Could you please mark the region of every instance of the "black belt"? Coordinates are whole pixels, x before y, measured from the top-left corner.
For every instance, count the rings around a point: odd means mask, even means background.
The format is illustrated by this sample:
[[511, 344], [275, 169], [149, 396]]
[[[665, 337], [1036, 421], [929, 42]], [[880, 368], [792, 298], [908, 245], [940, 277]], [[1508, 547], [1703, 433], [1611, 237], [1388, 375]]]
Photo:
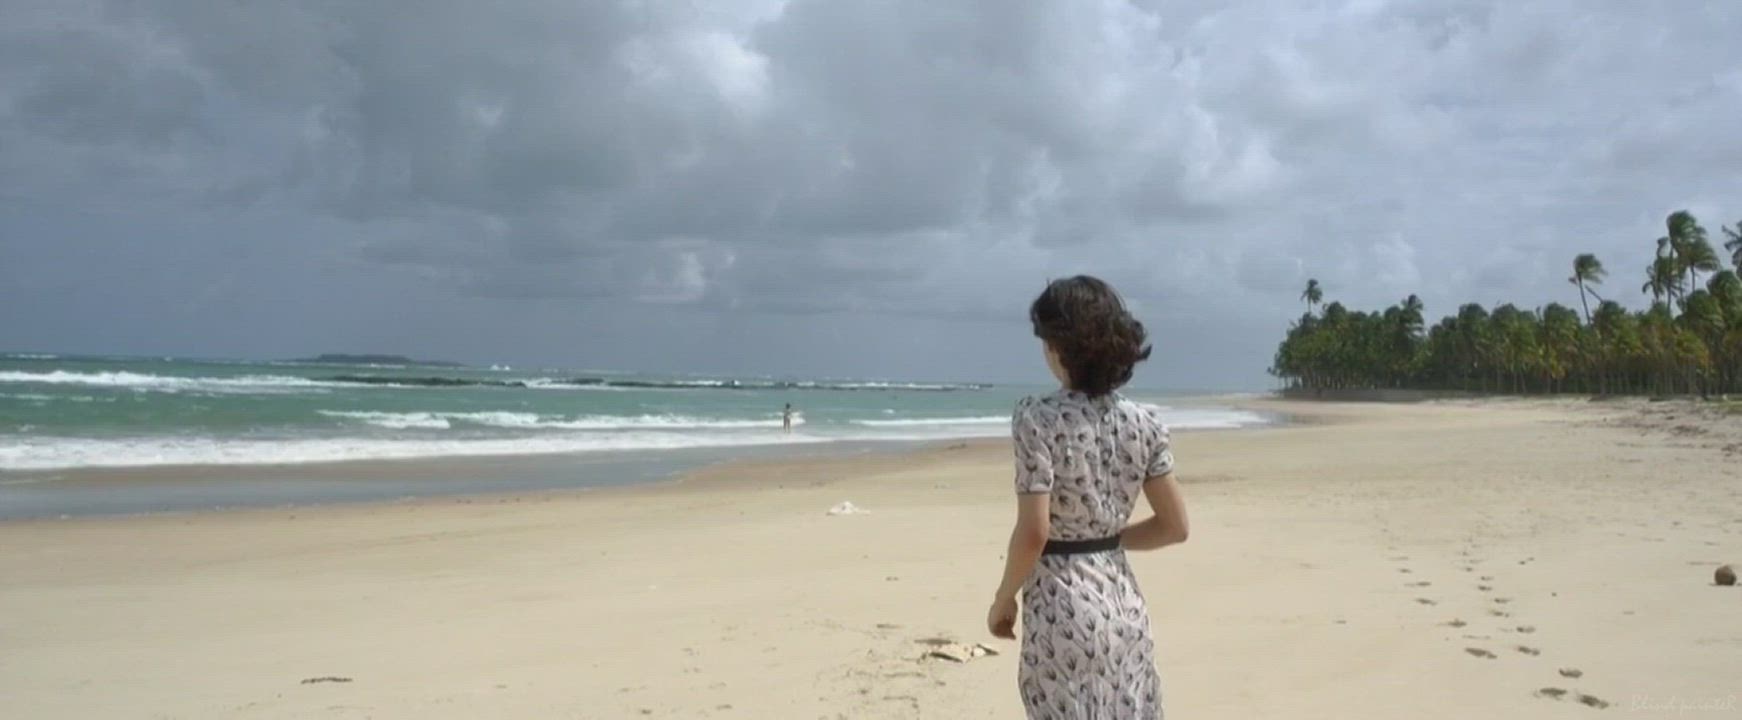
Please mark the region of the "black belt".
[[1048, 540], [1043, 549], [1042, 555], [1064, 555], [1085, 554], [1112, 551], [1118, 549], [1122, 543], [1119, 535], [1102, 538], [1086, 540]]

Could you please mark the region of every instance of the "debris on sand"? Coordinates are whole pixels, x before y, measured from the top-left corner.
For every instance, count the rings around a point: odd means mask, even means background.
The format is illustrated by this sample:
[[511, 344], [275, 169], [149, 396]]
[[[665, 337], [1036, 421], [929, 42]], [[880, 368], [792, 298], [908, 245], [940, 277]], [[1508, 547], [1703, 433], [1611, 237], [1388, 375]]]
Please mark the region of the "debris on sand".
[[827, 514], [831, 516], [868, 514], [869, 511], [859, 507], [849, 501], [844, 501], [828, 509]]
[[965, 663], [981, 657], [999, 655], [996, 650], [983, 644], [962, 644], [952, 643], [943, 645], [933, 645], [922, 655], [921, 660], [935, 660], [939, 659], [957, 663]]
[[1736, 584], [1737, 580], [1737, 575], [1735, 569], [1729, 565], [1723, 565], [1716, 569], [1714, 576], [1714, 584], [1721, 586], [1732, 586]]

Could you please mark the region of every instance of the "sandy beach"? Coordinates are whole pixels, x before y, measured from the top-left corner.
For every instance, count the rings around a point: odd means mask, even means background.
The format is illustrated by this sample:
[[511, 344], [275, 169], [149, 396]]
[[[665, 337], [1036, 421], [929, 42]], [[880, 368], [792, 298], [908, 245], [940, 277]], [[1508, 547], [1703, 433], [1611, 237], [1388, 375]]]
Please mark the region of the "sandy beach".
[[[648, 487], [344, 506], [0, 524], [0, 715], [9, 718], [1020, 718], [1012, 644], [989, 639], [982, 625], [1013, 511], [1007, 444], [981, 441], [900, 456], [735, 465]], [[1302, 421], [1276, 429], [1178, 434], [1175, 445], [1194, 523], [1189, 544], [1133, 558], [1151, 604], [1170, 718], [1577, 718], [1599, 711], [1677, 714], [1677, 702], [1723, 718], [1742, 713], [1742, 588], [1714, 587], [1713, 568], [1742, 561], [1742, 419], [1682, 403], [1495, 402], [1406, 405], [1258, 404]], [[961, 663], [923, 658], [933, 641], [982, 642], [1001, 653]], [[868, 513], [832, 517], [825, 510], [848, 500]]]

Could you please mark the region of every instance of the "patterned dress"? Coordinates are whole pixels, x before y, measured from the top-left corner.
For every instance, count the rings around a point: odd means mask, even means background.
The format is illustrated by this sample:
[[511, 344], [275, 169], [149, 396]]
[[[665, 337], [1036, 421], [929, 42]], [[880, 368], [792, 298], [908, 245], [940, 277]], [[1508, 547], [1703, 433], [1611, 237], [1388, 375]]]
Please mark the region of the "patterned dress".
[[[1093, 720], [1161, 719], [1162, 701], [1147, 610], [1123, 549], [1097, 553], [1043, 556], [1023, 588], [1019, 687], [1029, 720]], [[1050, 493], [1050, 538], [1056, 540], [1089, 540], [1117, 535], [1125, 527], [1146, 480], [1168, 474], [1173, 464], [1168, 431], [1153, 409], [1114, 395], [1098, 397], [1062, 390], [1049, 396], [1021, 400], [1013, 416], [1017, 493]]]

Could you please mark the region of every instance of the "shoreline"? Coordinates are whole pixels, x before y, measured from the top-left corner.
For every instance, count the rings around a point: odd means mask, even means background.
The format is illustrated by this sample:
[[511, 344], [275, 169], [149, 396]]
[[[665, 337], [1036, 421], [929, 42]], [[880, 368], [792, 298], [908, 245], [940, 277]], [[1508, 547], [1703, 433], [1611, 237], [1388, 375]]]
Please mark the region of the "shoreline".
[[[46, 472], [54, 478], [0, 484], [0, 525], [20, 522], [186, 515], [362, 505], [400, 505], [453, 498], [490, 498], [546, 494], [611, 492], [683, 482], [689, 476], [717, 466], [764, 462], [801, 462], [818, 458], [845, 459], [864, 456], [916, 452], [933, 443], [985, 441], [989, 438], [933, 441], [853, 441], [775, 445], [687, 448], [659, 451], [624, 451], [358, 460], [294, 464], [174, 465], [119, 468], [91, 468]], [[97, 506], [77, 510], [28, 514], [7, 508], [7, 502], [23, 506], [20, 495], [35, 491], [63, 497], [74, 494], [129, 492], [107, 507]], [[203, 500], [173, 499], [190, 490]], [[157, 500], [155, 494], [170, 493], [169, 500]], [[352, 493], [333, 492], [349, 485]]]
[[[193, 514], [268, 509], [310, 508], [356, 504], [393, 504], [457, 497], [487, 498], [538, 493], [593, 492], [681, 482], [714, 469], [745, 464], [842, 460], [868, 456], [920, 454], [933, 447], [1006, 442], [1001, 435], [943, 436], [930, 438], [832, 439], [650, 450], [626, 450], [362, 459], [298, 463], [121, 466], [0, 472], [0, 524], [39, 520]], [[1184, 428], [1179, 433], [1246, 432], [1300, 421], [1289, 414], [1260, 408], [1254, 398], [1239, 396], [1201, 396], [1164, 399], [1184, 407], [1223, 407], [1256, 413], [1263, 423], [1229, 428], [1212, 427]]]
[[[682, 481], [595, 491], [526, 493], [298, 508], [0, 523], [0, 616], [9, 651], [0, 660], [0, 693], [22, 717], [596, 717], [1018, 717], [1014, 644], [987, 639], [981, 623], [1011, 518], [1008, 443], [990, 440], [880, 456], [733, 463], [688, 474]], [[1742, 560], [1741, 487], [1731, 476], [1742, 447], [1742, 417], [1708, 423], [1681, 407], [1526, 402], [1411, 405], [1267, 404], [1317, 419], [1258, 431], [1181, 433], [1175, 440], [1195, 536], [1179, 548], [1130, 556], [1149, 601], [1169, 713], [1198, 717], [1585, 717], [1580, 697], [1623, 706], [1634, 696], [1711, 698], [1733, 693], [1742, 637], [1733, 624], [1742, 589], [1712, 587], [1714, 564]], [[923, 659], [931, 641], [985, 643], [999, 653], [960, 664]], [[846, 500], [868, 513], [833, 517], [825, 511]], [[1276, 647], [1311, 647], [1311, 662]]]

